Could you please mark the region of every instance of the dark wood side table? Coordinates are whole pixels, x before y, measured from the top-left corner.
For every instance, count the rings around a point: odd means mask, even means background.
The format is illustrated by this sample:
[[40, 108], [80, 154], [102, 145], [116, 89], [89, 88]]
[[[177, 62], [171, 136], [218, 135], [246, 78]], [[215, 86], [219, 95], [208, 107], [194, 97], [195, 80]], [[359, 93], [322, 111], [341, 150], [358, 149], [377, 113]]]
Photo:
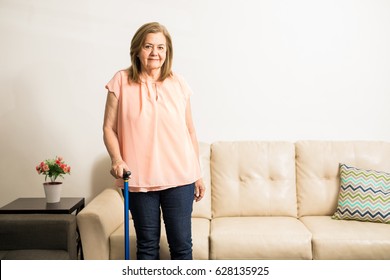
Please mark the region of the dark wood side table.
[[[4, 206], [0, 208], [0, 214], [69, 214], [69, 215], [73, 214], [77, 215], [85, 206], [85, 199], [78, 197], [64, 197], [57, 203], [46, 203], [46, 198], [19, 198]], [[82, 246], [79, 232], [77, 229], [78, 238], [77, 249], [80, 259], [83, 259]]]
[[62, 214], [72, 214], [74, 211], [76, 215], [84, 208], [85, 204], [85, 199], [83, 198], [64, 197], [57, 203], [46, 203], [46, 198], [19, 198], [4, 206], [0, 210], [0, 214]]

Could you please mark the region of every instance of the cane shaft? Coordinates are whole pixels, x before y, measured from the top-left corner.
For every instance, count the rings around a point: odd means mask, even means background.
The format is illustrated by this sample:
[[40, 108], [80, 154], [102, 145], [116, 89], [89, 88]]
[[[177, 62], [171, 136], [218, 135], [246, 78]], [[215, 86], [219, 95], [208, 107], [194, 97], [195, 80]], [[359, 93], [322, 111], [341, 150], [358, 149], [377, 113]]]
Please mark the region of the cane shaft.
[[125, 251], [125, 260], [129, 260], [130, 258], [130, 245], [129, 226], [129, 190], [128, 183], [130, 174], [125, 172], [124, 179], [124, 225]]

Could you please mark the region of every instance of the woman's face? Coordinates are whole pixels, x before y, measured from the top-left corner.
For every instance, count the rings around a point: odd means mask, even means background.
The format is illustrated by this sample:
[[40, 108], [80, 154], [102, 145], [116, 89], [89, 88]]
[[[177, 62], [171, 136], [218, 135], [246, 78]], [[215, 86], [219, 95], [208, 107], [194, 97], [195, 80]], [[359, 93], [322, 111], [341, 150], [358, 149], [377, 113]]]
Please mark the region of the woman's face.
[[145, 41], [138, 55], [141, 63], [141, 72], [147, 72], [157, 70], [161, 68], [165, 61], [166, 57], [166, 39], [162, 32], [157, 33], [150, 33], [146, 35]]

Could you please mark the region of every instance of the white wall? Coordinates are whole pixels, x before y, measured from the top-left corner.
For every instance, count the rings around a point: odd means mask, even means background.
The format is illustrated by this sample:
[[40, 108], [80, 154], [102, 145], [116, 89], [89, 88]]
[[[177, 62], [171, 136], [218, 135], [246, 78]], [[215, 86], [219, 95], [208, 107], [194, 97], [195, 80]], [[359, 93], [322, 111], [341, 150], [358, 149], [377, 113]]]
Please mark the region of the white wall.
[[82, 196], [89, 200], [112, 183], [109, 173], [110, 163], [102, 139], [102, 124], [106, 92], [104, 86], [117, 70], [128, 66], [130, 40], [137, 28], [145, 22], [158, 21], [166, 25], [174, 40], [174, 70], [185, 76], [195, 93], [192, 100], [193, 112], [199, 140], [206, 142], [221, 140], [282, 140], [293, 141], [301, 139], [368, 140], [390, 140], [390, 1], [315, 0], [267, 0], [195, 0], [191, 1], [171, 0], [54, 1], [0, 0], [0, 180], [0, 206], [18, 197], [43, 196], [43, 177], [36, 174], [34, 167], [41, 160], [61, 154], [72, 167], [72, 175], [65, 177], [64, 196]]

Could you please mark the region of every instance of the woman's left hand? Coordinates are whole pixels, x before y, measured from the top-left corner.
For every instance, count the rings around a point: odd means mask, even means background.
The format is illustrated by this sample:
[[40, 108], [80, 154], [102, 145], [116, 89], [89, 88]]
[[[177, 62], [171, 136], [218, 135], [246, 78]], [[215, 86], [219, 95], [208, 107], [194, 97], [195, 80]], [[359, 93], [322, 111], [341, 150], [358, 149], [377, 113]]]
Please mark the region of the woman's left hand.
[[204, 196], [205, 195], [205, 191], [206, 189], [202, 179], [198, 179], [195, 183], [195, 187], [194, 200], [197, 202], [201, 200]]

